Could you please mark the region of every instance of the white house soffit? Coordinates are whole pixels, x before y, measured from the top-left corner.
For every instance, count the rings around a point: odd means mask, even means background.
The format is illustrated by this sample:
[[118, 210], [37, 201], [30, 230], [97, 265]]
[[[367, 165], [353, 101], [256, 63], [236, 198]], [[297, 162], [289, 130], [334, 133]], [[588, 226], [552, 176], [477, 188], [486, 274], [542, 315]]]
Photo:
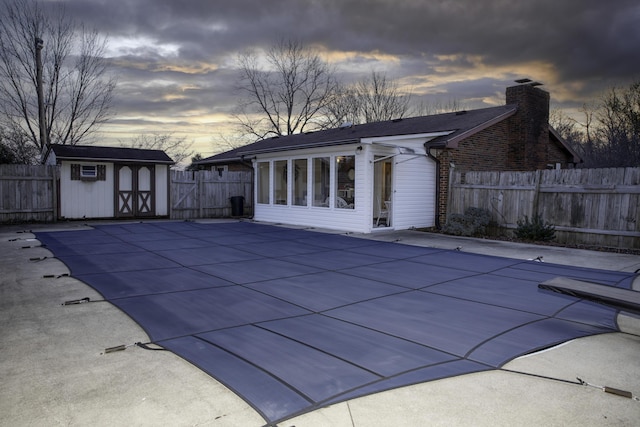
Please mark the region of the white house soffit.
[[386, 136], [376, 137], [362, 138], [360, 143], [367, 144], [377, 144], [392, 143], [393, 141], [397, 141], [413, 139], [421, 139], [425, 138], [432, 139], [441, 136], [446, 136], [456, 131], [454, 130], [447, 131], [443, 131], [416, 134], [400, 135]]
[[396, 149], [398, 150], [397, 154], [414, 154], [417, 152], [414, 148], [402, 146], [396, 144], [386, 143], [373, 143], [372, 145], [382, 146], [383, 147]]
[[[407, 155], [412, 156], [409, 160], [418, 157], [426, 156], [427, 155], [425, 150], [418, 150], [414, 148], [399, 146], [400, 145], [381, 143], [376, 143], [374, 144], [390, 148], [395, 148], [398, 152], [382, 157], [376, 158], [372, 161], [375, 163], [389, 159], [401, 155]], [[397, 162], [398, 163], [403, 163], [405, 160]]]

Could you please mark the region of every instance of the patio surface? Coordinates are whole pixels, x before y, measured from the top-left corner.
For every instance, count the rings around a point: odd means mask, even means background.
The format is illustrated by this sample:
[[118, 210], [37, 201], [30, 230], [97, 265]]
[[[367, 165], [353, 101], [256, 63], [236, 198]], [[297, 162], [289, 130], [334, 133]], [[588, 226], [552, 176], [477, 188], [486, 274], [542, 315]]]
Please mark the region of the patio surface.
[[[361, 238], [245, 222], [212, 223], [155, 222], [149, 223], [96, 225], [82, 230], [42, 231], [35, 235], [47, 248], [27, 248], [22, 253], [53, 253], [59, 261], [50, 259], [27, 261], [41, 271], [46, 264], [54, 278], [41, 278], [55, 289], [40, 289], [43, 298], [49, 292], [76, 300], [90, 295], [92, 303], [58, 308], [62, 312], [101, 316], [110, 305], [97, 301], [105, 299], [135, 320], [146, 331], [132, 339], [116, 342], [121, 335], [118, 325], [86, 327], [84, 331], [106, 341], [104, 347], [150, 341], [193, 363], [243, 398], [260, 416], [248, 415], [249, 421], [228, 423], [227, 414], [210, 419], [212, 425], [256, 425], [279, 422], [312, 411], [286, 423], [299, 425], [341, 407], [334, 404], [378, 392], [365, 400], [390, 393], [403, 393], [426, 382], [446, 378], [449, 383], [480, 375], [506, 375], [507, 370], [495, 371], [517, 357], [583, 336], [609, 334], [573, 341], [568, 346], [594, 339], [619, 340], [638, 350], [638, 336], [616, 331], [634, 332], [635, 317], [626, 315], [621, 322], [617, 311], [602, 305], [537, 289], [537, 284], [552, 277], [563, 276], [632, 289], [635, 276], [630, 269], [640, 265], [640, 257], [617, 256], [629, 264], [624, 272], [484, 255], [453, 250], [455, 242], [478, 242], [474, 240], [447, 239], [450, 249], [400, 244], [386, 240], [426, 238], [426, 233], [406, 232]], [[147, 352], [135, 347], [125, 352], [100, 355], [101, 360], [113, 360], [135, 354], [144, 358], [166, 358], [166, 352]], [[57, 277], [67, 271], [58, 261], [65, 263], [72, 275], [101, 293], [94, 295], [72, 278]], [[639, 415], [639, 403], [630, 399], [626, 417]], [[637, 360], [625, 369], [640, 372]], [[71, 289], [58, 286], [73, 281]], [[14, 309], [3, 305], [3, 315]], [[152, 375], [162, 377], [163, 367]], [[23, 320], [15, 315], [3, 320]], [[349, 406], [350, 421], [357, 426]], [[513, 384], [524, 380], [517, 374]]]

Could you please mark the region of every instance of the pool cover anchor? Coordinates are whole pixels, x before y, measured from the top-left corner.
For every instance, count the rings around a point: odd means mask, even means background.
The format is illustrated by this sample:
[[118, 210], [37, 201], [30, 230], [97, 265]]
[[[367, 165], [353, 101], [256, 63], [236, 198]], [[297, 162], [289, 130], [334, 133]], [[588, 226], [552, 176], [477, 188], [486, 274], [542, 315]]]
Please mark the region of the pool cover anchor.
[[160, 348], [150, 347], [149, 344], [154, 344], [150, 342], [145, 343], [139, 342], [135, 342], [137, 343], [131, 344], [125, 345], [125, 344], [112, 347], [106, 348], [103, 354], [107, 354], [126, 350], [128, 348], [136, 346], [146, 350], [155, 351], [166, 351], [166, 348]]
[[84, 303], [91, 302], [90, 298], [89, 297], [85, 297], [85, 298], [73, 300], [66, 301], [63, 303], [62, 304], [63, 306], [80, 304]]
[[606, 393], [612, 394], [631, 399], [636, 401], [640, 401], [640, 399], [638, 396], [634, 396], [631, 392], [607, 386], [601, 386], [589, 383], [577, 377], [577, 381], [582, 385], [591, 387], [599, 389]]
[[53, 278], [57, 279], [63, 277], [68, 277], [71, 275], [67, 273], [65, 273], [57, 275], [53, 274], [51, 274], [43, 275], [43, 278]]

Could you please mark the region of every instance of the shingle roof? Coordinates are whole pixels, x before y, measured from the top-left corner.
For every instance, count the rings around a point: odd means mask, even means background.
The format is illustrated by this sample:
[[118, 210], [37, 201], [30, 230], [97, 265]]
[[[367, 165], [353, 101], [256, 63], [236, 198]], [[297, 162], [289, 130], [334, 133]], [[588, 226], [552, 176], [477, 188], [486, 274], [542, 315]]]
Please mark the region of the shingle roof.
[[164, 151], [159, 150], [132, 148], [99, 146], [64, 145], [54, 144], [50, 148], [55, 154], [57, 159], [62, 159], [116, 161], [120, 161], [142, 163], [150, 163], [173, 164], [174, 162]]
[[517, 105], [505, 105], [496, 107], [426, 116], [415, 117], [336, 128], [313, 132], [270, 138], [206, 158], [198, 162], [199, 164], [216, 163], [222, 161], [239, 160], [242, 156], [266, 152], [291, 150], [333, 145], [339, 145], [359, 142], [363, 138], [430, 133], [444, 131], [453, 131], [445, 137], [440, 137], [436, 140], [443, 143], [457, 140], [462, 137], [466, 137], [490, 125], [508, 117], [517, 111]]

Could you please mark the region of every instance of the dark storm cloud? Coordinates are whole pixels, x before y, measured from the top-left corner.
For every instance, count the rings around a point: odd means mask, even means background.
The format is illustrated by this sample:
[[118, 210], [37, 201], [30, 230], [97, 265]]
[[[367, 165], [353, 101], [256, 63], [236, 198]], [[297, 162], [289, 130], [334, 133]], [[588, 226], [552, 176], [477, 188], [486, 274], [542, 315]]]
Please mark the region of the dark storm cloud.
[[351, 78], [371, 70], [387, 71], [417, 88], [459, 99], [474, 99], [500, 92], [517, 76], [544, 80], [550, 92], [572, 97], [577, 104], [614, 84], [625, 84], [638, 77], [640, 66], [640, 3], [636, 0], [617, 0], [610, 2], [598, 0], [467, 0], [244, 0], [222, 1], [200, 0], [69, 0], [65, 2], [69, 15], [109, 36], [120, 81], [126, 90], [119, 90], [119, 111], [181, 114], [179, 109], [231, 112], [235, 103], [233, 60], [237, 53], [249, 48], [270, 46], [278, 40], [292, 38], [322, 47], [328, 52], [349, 53], [348, 62], [341, 63], [343, 75]]

